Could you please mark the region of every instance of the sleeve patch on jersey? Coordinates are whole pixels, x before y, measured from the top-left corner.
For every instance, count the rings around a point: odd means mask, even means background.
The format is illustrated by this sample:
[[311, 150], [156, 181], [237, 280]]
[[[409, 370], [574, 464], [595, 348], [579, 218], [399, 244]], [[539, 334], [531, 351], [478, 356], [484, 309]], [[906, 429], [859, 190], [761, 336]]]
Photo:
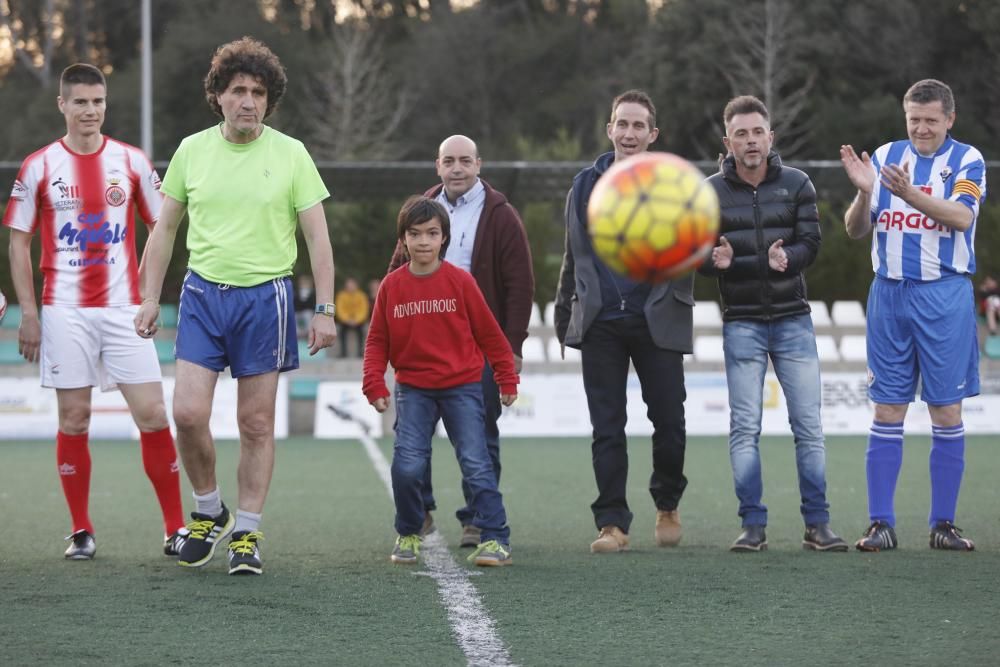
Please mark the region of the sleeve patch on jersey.
[[952, 197], [956, 198], [961, 195], [966, 194], [971, 196], [978, 202], [981, 198], [981, 190], [975, 182], [965, 179], [956, 181], [952, 191]]
[[10, 198], [17, 201], [24, 201], [28, 194], [28, 191], [24, 184], [19, 180], [15, 180], [13, 186]]

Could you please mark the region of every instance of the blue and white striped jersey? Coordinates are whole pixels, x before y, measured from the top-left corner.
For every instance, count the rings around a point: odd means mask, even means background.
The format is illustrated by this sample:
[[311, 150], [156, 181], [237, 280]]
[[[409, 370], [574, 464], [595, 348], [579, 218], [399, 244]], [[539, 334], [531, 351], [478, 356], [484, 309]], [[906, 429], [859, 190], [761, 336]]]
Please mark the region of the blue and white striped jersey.
[[[872, 158], [876, 179], [872, 197], [871, 221], [874, 226], [872, 249], [873, 270], [881, 277], [927, 281], [958, 274], [973, 274], [975, 270], [974, 240], [979, 209], [986, 196], [986, 175], [983, 157], [975, 147], [955, 141], [950, 135], [933, 156], [925, 157], [916, 152], [909, 140], [901, 140], [886, 144], [877, 149]], [[877, 178], [882, 166], [887, 164], [908, 165], [912, 183], [924, 192], [938, 198], [961, 202], [973, 211], [973, 223], [966, 231], [961, 232], [937, 223], [892, 194]]]

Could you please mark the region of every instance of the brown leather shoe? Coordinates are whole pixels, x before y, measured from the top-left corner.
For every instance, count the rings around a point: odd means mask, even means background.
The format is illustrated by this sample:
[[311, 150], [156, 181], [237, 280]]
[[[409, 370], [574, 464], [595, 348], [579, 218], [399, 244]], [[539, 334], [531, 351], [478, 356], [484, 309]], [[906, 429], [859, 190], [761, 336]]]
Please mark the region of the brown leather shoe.
[[591, 553], [613, 553], [625, 551], [629, 550], [629, 539], [627, 534], [622, 531], [618, 526], [610, 525], [601, 528], [597, 539], [590, 546]]
[[678, 510], [674, 510], [668, 511], [658, 510], [656, 515], [655, 534], [655, 542], [658, 547], [674, 547], [678, 545], [682, 538], [681, 524]]
[[421, 538], [426, 536], [436, 531], [436, 526], [434, 522], [433, 517], [430, 511], [426, 511], [425, 516], [420, 533], [419, 534]]
[[481, 539], [481, 529], [471, 524], [462, 526], [462, 533], [460, 539], [460, 547], [465, 548], [473, 548], [479, 546]]

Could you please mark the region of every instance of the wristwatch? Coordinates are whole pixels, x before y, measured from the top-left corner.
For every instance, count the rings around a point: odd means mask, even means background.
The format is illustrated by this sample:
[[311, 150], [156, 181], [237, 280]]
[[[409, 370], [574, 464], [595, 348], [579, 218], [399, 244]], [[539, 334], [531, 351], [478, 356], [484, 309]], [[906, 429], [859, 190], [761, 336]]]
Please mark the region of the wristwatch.
[[335, 313], [335, 304], [331, 303], [325, 303], [321, 304], [317, 304], [315, 308], [315, 313], [333, 317]]

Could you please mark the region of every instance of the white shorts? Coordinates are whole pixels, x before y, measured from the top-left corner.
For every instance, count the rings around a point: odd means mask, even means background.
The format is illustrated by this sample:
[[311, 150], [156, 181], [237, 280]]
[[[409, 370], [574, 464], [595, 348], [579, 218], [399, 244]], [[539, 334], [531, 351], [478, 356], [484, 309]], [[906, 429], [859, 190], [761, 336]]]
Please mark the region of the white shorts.
[[60, 389], [99, 387], [104, 391], [115, 390], [118, 384], [138, 384], [162, 381], [162, 376], [154, 341], [137, 336], [133, 321], [139, 306], [101, 307], [83, 307], [48, 305], [42, 308], [42, 336], [40, 362], [42, 386]]

